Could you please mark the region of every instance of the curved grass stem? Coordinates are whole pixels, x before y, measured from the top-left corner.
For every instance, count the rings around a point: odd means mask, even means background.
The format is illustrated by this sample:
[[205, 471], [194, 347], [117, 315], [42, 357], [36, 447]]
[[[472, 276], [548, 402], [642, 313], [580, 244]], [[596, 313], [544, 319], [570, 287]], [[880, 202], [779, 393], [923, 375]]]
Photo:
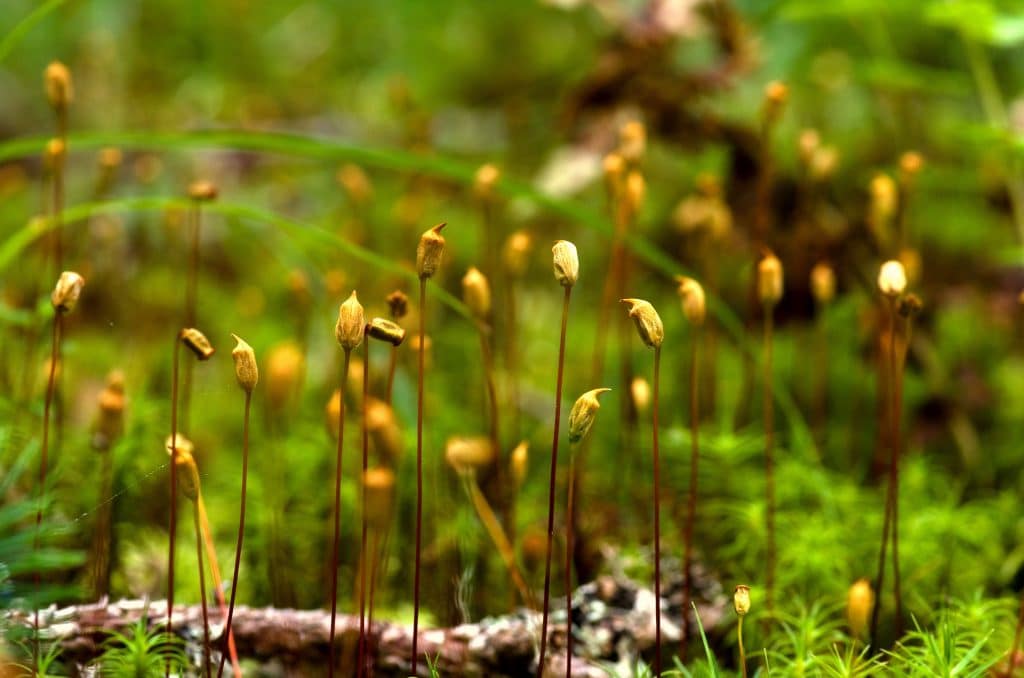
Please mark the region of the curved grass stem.
[[541, 633], [537, 675], [543, 677], [547, 644], [547, 630], [549, 609], [551, 554], [554, 531], [554, 512], [557, 459], [559, 440], [562, 392], [568, 316], [572, 286], [565, 286], [561, 319], [554, 414], [552, 448], [549, 485], [549, 496], [545, 574]]
[[209, 627], [208, 612], [203, 561], [203, 544], [200, 523], [198, 499], [193, 508], [194, 527], [195, 531], [198, 571], [202, 615], [203, 621], [203, 660], [204, 674], [209, 678], [211, 674]]
[[535, 602], [518, 567], [515, 558], [514, 550], [497, 517], [480, 488], [475, 478], [471, 476], [466, 479], [465, 488], [480, 519], [499, 552], [509, 572], [511, 579], [528, 607], [535, 608]]
[[[167, 624], [167, 634], [169, 642], [173, 640], [173, 630], [174, 564], [176, 525], [177, 485], [177, 439], [179, 374], [180, 340], [181, 336], [180, 331], [175, 337], [172, 364], [171, 425], [170, 493], [168, 565]], [[171, 659], [169, 656], [165, 664], [165, 678], [170, 675]]]

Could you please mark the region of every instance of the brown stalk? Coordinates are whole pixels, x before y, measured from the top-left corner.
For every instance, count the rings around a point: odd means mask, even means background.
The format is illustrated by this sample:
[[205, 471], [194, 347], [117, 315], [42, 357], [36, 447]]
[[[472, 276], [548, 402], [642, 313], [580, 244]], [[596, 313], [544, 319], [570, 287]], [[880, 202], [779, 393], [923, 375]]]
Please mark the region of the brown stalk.
[[108, 593], [110, 562], [111, 537], [112, 481], [112, 467], [111, 450], [107, 448], [99, 451], [101, 456], [100, 507], [96, 530], [97, 536], [94, 547], [93, 574], [93, 597], [97, 600]]
[[767, 546], [766, 571], [766, 609], [770, 618], [774, 608], [774, 599], [776, 564], [776, 546], [775, 523], [776, 500], [775, 491], [774, 406], [773, 343], [774, 316], [773, 305], [765, 303], [764, 308], [764, 385], [763, 414], [765, 437], [766, 505], [766, 524]]
[[748, 674], [747, 664], [742, 632], [744, 616], [740, 616], [738, 621], [737, 632], [739, 658], [741, 669], [741, 674], [742, 678], [747, 678]]
[[334, 510], [333, 543], [331, 553], [331, 618], [329, 636], [329, 655], [328, 676], [333, 677], [335, 669], [336, 658], [335, 638], [337, 599], [337, 588], [338, 554], [340, 538], [340, 521], [342, 466], [344, 436], [345, 398], [347, 379], [351, 354], [351, 349], [345, 348], [342, 368], [339, 376], [340, 400], [338, 419], [338, 438], [336, 450], [336, 470], [335, 477]]
[[691, 347], [689, 385], [690, 405], [689, 409], [691, 448], [690, 471], [686, 521], [684, 531], [684, 566], [683, 611], [684, 633], [680, 645], [680, 657], [685, 659], [687, 643], [692, 636], [690, 613], [692, 597], [693, 557], [693, 537], [696, 518], [699, 459], [698, 351], [699, 328], [693, 338]]
[[[44, 407], [44, 411], [39, 480], [40, 501], [36, 515], [33, 551], [37, 552], [39, 547], [40, 533], [46, 494], [46, 482], [48, 462], [49, 432], [50, 415], [55, 389], [55, 378], [58, 361], [63, 312], [56, 308], [52, 326], [51, 353]], [[39, 663], [39, 598], [34, 603], [34, 626], [33, 665], [38, 673]], [[40, 589], [41, 575], [37, 566], [34, 570], [34, 586], [37, 597]]]
[[[245, 524], [249, 446], [250, 413], [251, 405], [251, 390], [245, 390], [243, 441], [243, 458], [239, 525], [237, 538], [230, 597], [224, 634], [235, 672], [236, 676], [241, 673], [237, 666], [232, 629], [233, 616], [238, 585], [239, 573]], [[226, 652], [222, 652], [218, 668], [218, 678], [222, 677], [225, 661]], [[219, 591], [221, 586], [216, 586]]]
[[[899, 553], [899, 471], [901, 451], [901, 432], [902, 378], [903, 367], [902, 360], [898, 360], [896, 350], [896, 331], [897, 305], [895, 300], [892, 304], [892, 317], [893, 327], [891, 367], [893, 384], [892, 389], [892, 413], [891, 417], [892, 433], [890, 481], [892, 500], [891, 522], [893, 570], [895, 602], [895, 634], [898, 639], [902, 634], [902, 604]], [[909, 349], [909, 319], [906, 340]]]
[[896, 551], [898, 547], [898, 538], [895, 533], [897, 516], [896, 507], [898, 500], [898, 456], [899, 416], [898, 411], [897, 360], [896, 355], [897, 305], [895, 299], [890, 299], [890, 344], [889, 348], [890, 372], [888, 395], [888, 422], [891, 428], [890, 432], [891, 440], [890, 470], [883, 521], [883, 529], [876, 586], [877, 598], [872, 613], [870, 631], [870, 640], [873, 650], [877, 652], [878, 644], [877, 630], [880, 615], [888, 541], [892, 532], [894, 551], [894, 588], [896, 595], [896, 622], [897, 630], [901, 624], [901, 604], [898, 571], [898, 557]]
[[549, 486], [548, 524], [546, 548], [546, 556], [540, 652], [538, 662], [538, 676], [543, 676], [547, 642], [547, 630], [549, 607], [551, 554], [554, 531], [554, 505], [560, 424], [565, 351], [568, 316], [572, 287], [565, 285], [561, 321], [553, 428], [552, 450]]
[[[359, 568], [359, 595], [360, 617], [358, 648], [358, 675], [363, 676], [365, 672], [366, 652], [366, 598], [367, 588], [366, 565], [367, 543], [366, 482], [360, 482], [361, 494], [361, 526], [360, 559], [362, 564]], [[362, 466], [360, 479], [365, 479], [368, 468], [368, 444], [369, 438], [367, 412], [370, 354], [371, 337], [367, 334], [364, 344], [364, 352], [362, 382], [361, 421]]]
[[573, 641], [572, 624], [572, 601], [573, 593], [572, 570], [572, 560], [574, 545], [574, 535], [575, 497], [576, 456], [578, 444], [570, 443], [570, 452], [569, 474], [567, 479], [568, 487], [566, 530], [565, 571], [565, 588], [567, 621], [566, 632], [566, 677], [571, 678], [572, 674]]
[[419, 277], [419, 331], [417, 399], [417, 440], [416, 475], [417, 490], [415, 534], [414, 593], [414, 614], [412, 638], [412, 675], [418, 675], [418, 632], [420, 584], [422, 526], [423, 483], [422, 472], [424, 379], [425, 371], [425, 330], [426, 286], [427, 278]]
[[661, 673], [661, 589], [660, 566], [660, 466], [658, 419], [659, 405], [661, 345], [654, 347], [654, 367], [652, 413], [652, 450], [654, 466], [654, 556], [655, 618], [655, 676], [659, 677]]
[[[194, 327], [196, 323], [196, 311], [198, 291], [199, 245], [201, 222], [201, 207], [199, 201], [193, 201], [190, 223], [190, 246], [189, 264], [185, 290], [184, 327]], [[182, 410], [183, 426], [185, 430], [189, 430], [191, 406], [191, 396], [194, 364], [187, 362], [183, 379]]]

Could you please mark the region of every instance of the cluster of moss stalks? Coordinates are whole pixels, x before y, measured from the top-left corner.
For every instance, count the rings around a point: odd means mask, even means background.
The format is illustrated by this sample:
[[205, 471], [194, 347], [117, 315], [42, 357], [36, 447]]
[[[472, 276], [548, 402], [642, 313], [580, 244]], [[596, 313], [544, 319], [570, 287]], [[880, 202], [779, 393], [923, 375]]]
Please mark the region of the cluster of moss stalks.
[[[502, 424], [519, 418], [517, 375], [513, 369], [508, 392], [515, 394], [510, 413], [502, 410], [496, 383], [492, 278], [508, 284], [502, 292], [513, 323], [502, 323], [507, 364], [516, 365], [515, 289], [532, 243], [519, 232], [509, 238], [503, 265], [497, 261], [495, 240], [482, 249], [481, 268], [471, 267], [462, 280], [463, 300], [478, 333], [487, 399], [487, 436], [454, 438], [446, 445], [445, 458], [458, 475], [473, 508], [498, 551], [521, 602], [539, 616], [537, 675], [557, 673], [549, 659], [552, 563], [556, 534], [564, 533], [565, 674], [572, 675], [574, 528], [584, 498], [580, 470], [602, 395], [612, 389], [595, 387], [577, 398], [568, 417], [569, 460], [564, 471], [566, 492], [562, 511], [557, 496], [564, 379], [572, 294], [581, 278], [577, 246], [558, 239], [552, 249], [553, 276], [562, 289], [548, 481], [543, 595], [538, 604], [517, 560], [514, 506], [526, 475], [527, 451], [523, 442], [506, 455]], [[232, 353], [236, 379], [243, 392], [239, 516], [229, 600], [226, 605], [192, 446], [179, 429], [188, 428], [193, 361], [181, 373], [181, 347], [202, 363], [214, 357], [213, 343], [197, 327], [203, 205], [218, 198], [215, 184], [200, 180], [189, 187], [190, 227], [181, 321], [173, 326], [168, 482], [169, 494], [166, 631], [173, 634], [178, 490], [192, 503], [203, 620], [203, 673], [222, 675], [229, 656], [236, 676], [241, 673], [233, 646], [232, 631], [245, 533], [251, 402], [260, 377], [254, 349], [237, 335]], [[382, 548], [392, 520], [396, 475], [383, 464], [371, 467], [369, 455], [371, 400], [369, 381], [372, 339], [390, 347], [385, 405], [389, 406], [399, 350], [407, 332], [399, 323], [409, 300], [401, 290], [388, 298], [393, 318], [367, 318], [354, 290], [339, 306], [334, 335], [342, 351], [335, 408], [331, 412], [337, 432], [328, 572], [330, 577], [329, 677], [341, 666], [336, 630], [339, 560], [351, 552], [341, 543], [344, 434], [347, 402], [359, 402], [361, 447], [358, 571], [359, 631], [355, 669], [360, 677], [373, 671], [373, 605]], [[618, 147], [606, 157], [603, 165], [614, 233], [611, 266], [603, 282], [593, 381], [599, 383], [604, 371], [604, 331], [617, 298], [627, 309], [618, 319], [620, 369], [632, 397], [623, 400], [622, 434], [630, 441], [644, 379], [633, 372], [629, 324], [652, 356], [650, 414], [652, 552], [654, 603], [653, 672], [662, 675], [661, 466], [659, 435], [662, 349], [684, 343], [668, 335], [654, 304], [628, 294], [632, 286], [629, 239], [647, 191], [642, 171], [646, 131], [635, 121], [623, 127]], [[898, 636], [903, 616], [899, 559], [899, 490], [902, 378], [912, 320], [922, 307], [919, 298], [907, 293], [908, 277], [898, 249], [880, 268], [877, 284], [888, 322], [880, 331], [885, 381], [882, 397], [889, 461], [879, 565], [874, 586], [863, 580], [851, 589], [850, 615], [875, 649], [882, 607], [874, 595], [882, 591], [887, 564], [891, 563], [895, 606], [893, 617]], [[772, 624], [777, 595], [773, 338], [774, 312], [784, 293], [783, 262], [768, 248], [771, 177], [767, 143], [786, 98], [785, 87], [775, 82], [766, 91], [761, 129], [762, 173], [757, 194], [752, 316], [761, 319], [765, 502], [763, 587], [767, 624]], [[63, 318], [75, 308], [84, 289], [84, 278], [63, 268], [63, 189], [68, 110], [72, 94], [70, 71], [56, 62], [46, 70], [46, 89], [57, 118], [57, 135], [46, 147], [52, 182], [52, 235], [45, 247], [60, 277], [52, 293], [52, 336], [42, 420], [35, 549], [45, 504], [52, 407], [58, 390]], [[421, 651], [419, 630], [423, 531], [427, 361], [428, 284], [441, 268], [446, 246], [442, 223], [423, 232], [416, 250], [415, 277], [418, 282], [416, 446], [412, 642], [409, 665], [414, 676], [429, 658]], [[699, 519], [699, 351], [710, 296], [695, 278], [679, 275], [674, 289], [691, 330], [688, 366], [689, 476], [683, 537], [684, 621], [680, 657], [692, 635], [694, 527]], [[475, 177], [488, 238], [494, 240], [495, 196], [502, 184], [499, 171], [487, 165]], [[109, 383], [101, 426], [106, 448], [122, 427], [123, 380]], [[211, 640], [205, 582], [204, 546], [225, 622], [219, 641]], [[750, 586], [740, 584], [734, 591], [740, 671], [747, 674], [742, 622], [750, 608]], [[811, 283], [817, 301], [825, 306], [835, 294], [835, 274], [827, 261], [816, 265]], [[362, 347], [361, 396], [348, 393], [352, 352]], [[883, 229], [892, 216], [882, 187], [873, 198], [871, 215]], [[35, 666], [39, 667], [39, 609], [34, 610]], [[109, 545], [109, 524], [101, 524], [97, 542]], [[497, 491], [480, 487], [484, 475], [496, 480]], [[1013, 647], [1018, 646], [1024, 619], [1024, 602]], [[1007, 676], [1017, 668], [1014, 650]], [[705, 370], [715, 372], [712, 358]]]

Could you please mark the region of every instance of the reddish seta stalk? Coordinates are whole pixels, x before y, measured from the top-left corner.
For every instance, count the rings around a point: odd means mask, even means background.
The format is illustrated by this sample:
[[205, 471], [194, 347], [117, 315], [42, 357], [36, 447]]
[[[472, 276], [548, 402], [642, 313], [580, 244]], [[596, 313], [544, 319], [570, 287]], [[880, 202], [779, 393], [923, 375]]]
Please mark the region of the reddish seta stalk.
[[240, 563], [244, 536], [246, 507], [250, 417], [251, 391], [246, 389], [244, 411], [243, 446], [243, 459], [239, 524], [229, 606], [224, 633], [225, 646], [222, 651], [218, 669], [218, 678], [222, 677], [226, 657], [229, 653], [232, 640], [232, 622], [238, 584]]
[[334, 509], [333, 541], [331, 555], [331, 617], [329, 635], [329, 657], [328, 674], [329, 678], [333, 678], [336, 664], [335, 634], [336, 628], [338, 554], [340, 539], [340, 520], [342, 468], [344, 437], [345, 397], [346, 385], [351, 353], [351, 349], [345, 349], [342, 370], [340, 374], [340, 402], [338, 420], [339, 431], [336, 452], [336, 463]]
[[412, 638], [412, 675], [418, 676], [418, 631], [420, 587], [423, 488], [422, 477], [423, 415], [425, 360], [425, 321], [426, 299], [426, 278], [421, 277], [419, 295], [420, 300], [418, 362], [417, 409], [417, 455], [416, 464], [417, 474], [416, 478], [417, 488], [415, 532], [414, 593], [414, 614]]
[[775, 514], [776, 510], [774, 430], [773, 347], [773, 308], [766, 304], [764, 308], [764, 383], [765, 389], [763, 406], [764, 410], [766, 480], [766, 522], [767, 544], [766, 583], [766, 609], [770, 618], [774, 608], [774, 599], [776, 564]]
[[571, 444], [569, 471], [567, 479], [568, 487], [566, 529], [565, 573], [566, 619], [566, 678], [572, 678], [572, 663], [574, 639], [572, 628], [572, 610], [573, 586], [572, 567], [574, 542], [575, 489], [577, 445]]
[[360, 558], [362, 565], [359, 569], [359, 587], [360, 621], [358, 647], [358, 677], [366, 674], [366, 600], [367, 578], [366, 574], [367, 562], [367, 526], [366, 503], [366, 487], [365, 480], [368, 467], [368, 427], [367, 410], [370, 354], [370, 339], [368, 335], [364, 343], [364, 353], [362, 383], [361, 420], [362, 466], [361, 483], [361, 527]]
[[[43, 515], [43, 510], [46, 494], [46, 481], [47, 477], [50, 417], [54, 394], [57, 365], [58, 361], [62, 314], [61, 310], [55, 310], [52, 328], [51, 352], [44, 406], [43, 431], [42, 436], [39, 481], [40, 502], [36, 512], [35, 529], [33, 544], [33, 552], [37, 552], [39, 548], [41, 526]], [[34, 602], [34, 624], [33, 665], [38, 673], [39, 665], [39, 602], [38, 597], [41, 585], [41, 577], [38, 566], [34, 570], [33, 576], [35, 593], [37, 598]]]
[[661, 676], [661, 588], [660, 565], [660, 477], [659, 424], [658, 416], [659, 406], [661, 347], [654, 348], [654, 367], [652, 413], [652, 448], [654, 477], [654, 567], [655, 609], [655, 654], [654, 665], [656, 678]]
[[568, 315], [572, 287], [566, 285], [564, 294], [560, 334], [556, 387], [549, 489], [548, 522], [541, 636], [537, 675], [543, 677], [547, 645], [547, 630], [550, 595], [551, 554], [554, 531], [554, 503], [559, 439], [563, 376]]
[[690, 478], [687, 503], [687, 512], [684, 536], [684, 568], [683, 611], [684, 633], [680, 643], [680, 657], [685, 659], [687, 644], [692, 634], [690, 615], [692, 597], [693, 563], [693, 537], [696, 518], [698, 473], [699, 467], [699, 417], [698, 394], [698, 336], [694, 335], [691, 351], [689, 392], [690, 390], [690, 427], [691, 445]]

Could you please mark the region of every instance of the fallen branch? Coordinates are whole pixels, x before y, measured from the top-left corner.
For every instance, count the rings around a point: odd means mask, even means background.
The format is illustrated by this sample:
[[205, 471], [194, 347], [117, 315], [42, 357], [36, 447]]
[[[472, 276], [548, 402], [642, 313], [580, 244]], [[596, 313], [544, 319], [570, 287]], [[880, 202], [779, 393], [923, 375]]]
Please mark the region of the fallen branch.
[[[649, 656], [654, 641], [653, 594], [628, 582], [603, 577], [576, 590], [573, 607], [574, 641], [573, 675], [604, 678], [612, 666], [619, 675], [629, 675], [638, 657]], [[535, 676], [540, 614], [525, 610], [518, 613], [446, 629], [420, 630], [418, 645], [435, 663], [442, 676]], [[239, 607], [235, 610], [233, 623], [239, 658], [275, 667], [285, 676], [320, 676], [328, 659], [329, 613], [324, 611]], [[166, 619], [166, 601], [124, 600], [44, 610], [41, 621], [42, 638], [61, 643], [63, 660], [84, 666], [102, 655], [102, 644], [110, 631], [124, 630], [146, 615], [154, 626]], [[376, 676], [408, 676], [412, 629], [403, 625], [374, 621], [370, 646]], [[715, 637], [726, 602], [717, 584], [698, 582], [695, 597], [705, 629]], [[174, 632], [187, 641], [191, 655], [196, 655], [203, 636], [201, 609], [197, 606], [174, 606]], [[662, 619], [663, 641], [670, 647], [681, 639], [681, 581], [667, 586]], [[337, 637], [342, 668], [355, 671], [359, 618], [339, 615]], [[562, 673], [565, 665], [565, 611], [555, 609], [549, 633], [550, 667], [554, 675]], [[209, 621], [215, 648], [224, 629], [224, 618], [214, 610]], [[28, 624], [32, 613], [15, 612], [9, 621]], [[421, 675], [428, 675], [426, 667], [420, 666]]]

